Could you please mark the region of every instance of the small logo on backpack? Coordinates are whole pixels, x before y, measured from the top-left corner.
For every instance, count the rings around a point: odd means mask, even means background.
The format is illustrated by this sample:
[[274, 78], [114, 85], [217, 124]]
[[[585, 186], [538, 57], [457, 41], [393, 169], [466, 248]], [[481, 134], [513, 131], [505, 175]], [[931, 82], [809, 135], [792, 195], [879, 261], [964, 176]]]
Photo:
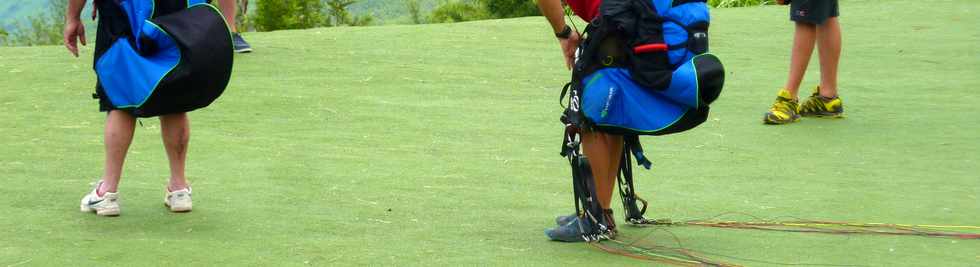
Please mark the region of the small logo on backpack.
[[601, 117], [604, 118], [608, 115], [608, 111], [612, 101], [614, 95], [616, 91], [616, 87], [609, 87], [609, 92], [607, 96], [607, 100], [603, 109], [600, 114]]

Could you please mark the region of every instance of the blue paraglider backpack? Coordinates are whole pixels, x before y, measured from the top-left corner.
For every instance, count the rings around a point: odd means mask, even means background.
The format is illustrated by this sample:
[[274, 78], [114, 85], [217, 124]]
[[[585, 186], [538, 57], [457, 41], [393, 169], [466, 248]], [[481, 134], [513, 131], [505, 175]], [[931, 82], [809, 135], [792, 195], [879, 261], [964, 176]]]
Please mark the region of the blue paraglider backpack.
[[189, 111], [208, 106], [221, 95], [229, 82], [233, 63], [233, 51], [230, 31], [219, 11], [205, 0], [97, 0], [97, 7], [104, 20], [99, 23], [111, 23], [116, 30], [100, 38], [107, 38], [110, 45], [96, 52], [95, 69], [104, 94], [115, 108], [129, 111], [137, 117], [148, 117]]
[[[724, 83], [724, 69], [719, 59], [708, 52], [708, 28], [711, 20], [705, 0], [605, 0], [600, 5], [599, 13], [586, 29], [587, 37], [580, 45], [572, 81], [565, 89], [573, 91], [569, 106], [574, 109], [567, 112], [575, 124], [625, 135], [661, 135], [686, 131], [699, 125], [707, 119], [709, 104], [718, 98]], [[648, 92], [629, 100], [629, 105], [623, 105], [618, 114], [604, 114], [605, 109], [583, 107], [584, 90], [586, 86], [597, 75], [614, 75], [629, 77], [635, 85]], [[642, 115], [648, 119], [636, 119], [638, 113], [650, 113]], [[623, 114], [630, 114], [632, 118], [623, 118]], [[679, 112], [664, 112], [669, 108]]]

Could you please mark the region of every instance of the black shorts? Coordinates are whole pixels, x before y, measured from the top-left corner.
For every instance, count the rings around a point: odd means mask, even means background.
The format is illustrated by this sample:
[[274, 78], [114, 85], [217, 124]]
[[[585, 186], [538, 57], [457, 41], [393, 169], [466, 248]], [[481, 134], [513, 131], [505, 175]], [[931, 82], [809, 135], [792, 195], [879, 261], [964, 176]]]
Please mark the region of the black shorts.
[[827, 19], [839, 16], [839, 9], [838, 0], [793, 0], [790, 4], [790, 18], [792, 21], [819, 25], [824, 23]]
[[[115, 43], [119, 37], [132, 35], [130, 29], [131, 27], [124, 12], [120, 7], [111, 1], [100, 0], [95, 1], [98, 11], [98, 22], [95, 46], [95, 55], [93, 61], [93, 71], [98, 59]], [[93, 97], [99, 101], [99, 111], [105, 112], [116, 109], [105, 94], [101, 84], [97, 81], [95, 93]]]

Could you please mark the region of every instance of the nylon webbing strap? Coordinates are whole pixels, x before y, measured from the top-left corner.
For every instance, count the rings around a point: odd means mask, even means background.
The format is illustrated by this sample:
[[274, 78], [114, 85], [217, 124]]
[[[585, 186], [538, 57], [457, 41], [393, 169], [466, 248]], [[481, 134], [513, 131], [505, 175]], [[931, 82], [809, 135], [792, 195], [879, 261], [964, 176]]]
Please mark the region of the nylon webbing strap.
[[[625, 213], [625, 221], [634, 224], [642, 224], [647, 221], [643, 216], [646, 211], [647, 205], [646, 201], [636, 196], [632, 170], [632, 160], [631, 153], [625, 149], [624, 149], [620, 166], [620, 171], [617, 177], [619, 185], [619, 194], [620, 194]], [[643, 204], [641, 208], [638, 204], [637, 201]]]
[[629, 135], [624, 137], [624, 153], [631, 152], [636, 159], [638, 165], [640, 165], [649, 170], [651, 168], [652, 164], [644, 155], [643, 149], [641, 144], [637, 135]]
[[634, 224], [649, 224], [653, 222], [644, 217], [648, 204], [646, 200], [637, 196], [635, 190], [632, 165], [633, 157], [635, 157], [638, 165], [650, 170], [652, 163], [643, 156], [643, 150], [638, 138], [635, 134], [631, 136], [624, 136], [624, 147], [620, 167], [620, 171], [617, 177], [619, 185], [619, 191], [625, 212], [625, 221]]

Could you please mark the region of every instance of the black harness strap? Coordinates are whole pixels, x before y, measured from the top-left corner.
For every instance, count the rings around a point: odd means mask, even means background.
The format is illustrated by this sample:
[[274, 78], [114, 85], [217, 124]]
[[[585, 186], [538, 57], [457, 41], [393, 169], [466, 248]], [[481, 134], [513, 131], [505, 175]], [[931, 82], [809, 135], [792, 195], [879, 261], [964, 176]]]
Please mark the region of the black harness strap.
[[[619, 191], [625, 212], [625, 219], [628, 223], [637, 224], [643, 224], [649, 221], [643, 217], [648, 205], [647, 201], [637, 196], [635, 192], [635, 188], [633, 180], [632, 163], [632, 155], [636, 156], [638, 165], [644, 166], [648, 170], [652, 164], [643, 156], [642, 149], [637, 136], [624, 136], [624, 149], [617, 178], [619, 185]], [[642, 207], [638, 206], [637, 200], [642, 203]]]
[[612, 234], [612, 218], [604, 211], [596, 198], [595, 183], [593, 174], [587, 158], [580, 153], [580, 134], [577, 128], [573, 125], [566, 125], [565, 140], [562, 151], [563, 156], [567, 158], [572, 169], [572, 173], [574, 193], [574, 199], [576, 206], [576, 212], [582, 220], [587, 220], [591, 222], [587, 230], [583, 224], [579, 224], [580, 230], [583, 239], [588, 242], [594, 242], [609, 239]]
[[672, 6], [676, 6], [675, 7], [683, 4], [701, 2], [706, 2], [706, 0], [675, 0], [673, 1], [672, 2]]

